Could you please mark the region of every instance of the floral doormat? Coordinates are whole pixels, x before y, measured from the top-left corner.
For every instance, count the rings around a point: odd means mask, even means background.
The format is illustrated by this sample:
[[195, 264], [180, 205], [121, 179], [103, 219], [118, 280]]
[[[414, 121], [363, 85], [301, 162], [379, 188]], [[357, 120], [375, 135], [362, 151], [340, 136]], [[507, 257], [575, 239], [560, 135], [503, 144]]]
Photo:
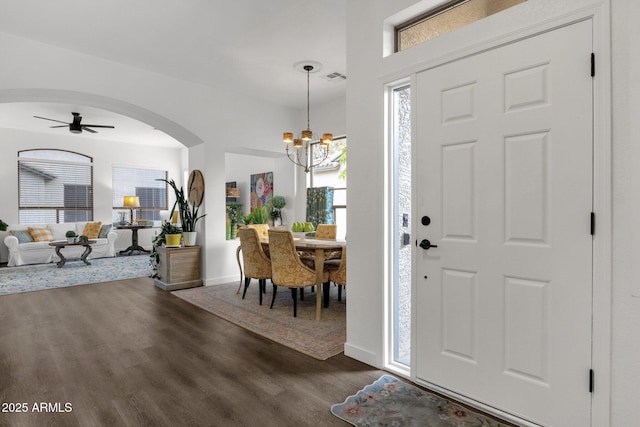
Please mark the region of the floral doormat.
[[91, 266], [81, 261], [69, 261], [61, 269], [54, 263], [0, 268], [0, 295], [4, 295], [17, 293], [104, 282], [149, 276], [152, 272], [149, 260], [149, 255], [119, 256], [118, 257], [89, 259]]
[[414, 427], [510, 427], [513, 425], [501, 422], [437, 395], [401, 381], [390, 375], [383, 375], [372, 384], [368, 385], [353, 396], [347, 397], [343, 403], [333, 405], [330, 410], [335, 416], [357, 427], [391, 426]]
[[215, 285], [175, 291], [172, 294], [239, 326], [276, 342], [320, 360], [324, 360], [343, 352], [346, 339], [346, 316], [345, 291], [341, 301], [337, 301], [337, 287], [331, 286], [329, 308], [322, 308], [322, 320], [315, 320], [315, 306], [316, 294], [306, 287], [304, 301], [298, 301], [297, 317], [293, 317], [293, 304], [290, 289], [283, 287], [278, 288], [273, 309], [269, 308], [272, 297], [272, 286], [268, 281], [263, 299], [263, 305], [259, 305], [258, 281], [253, 279], [244, 300], [242, 298], [242, 292], [237, 293], [238, 283]]

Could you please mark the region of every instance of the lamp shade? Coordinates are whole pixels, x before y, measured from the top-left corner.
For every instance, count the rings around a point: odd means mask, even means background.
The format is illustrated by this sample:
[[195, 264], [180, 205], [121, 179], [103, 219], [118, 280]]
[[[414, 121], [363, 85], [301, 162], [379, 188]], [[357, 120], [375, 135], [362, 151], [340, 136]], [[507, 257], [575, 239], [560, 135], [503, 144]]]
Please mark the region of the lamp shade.
[[123, 206], [128, 207], [138, 207], [140, 206], [139, 201], [139, 197], [137, 196], [124, 196], [123, 205]]

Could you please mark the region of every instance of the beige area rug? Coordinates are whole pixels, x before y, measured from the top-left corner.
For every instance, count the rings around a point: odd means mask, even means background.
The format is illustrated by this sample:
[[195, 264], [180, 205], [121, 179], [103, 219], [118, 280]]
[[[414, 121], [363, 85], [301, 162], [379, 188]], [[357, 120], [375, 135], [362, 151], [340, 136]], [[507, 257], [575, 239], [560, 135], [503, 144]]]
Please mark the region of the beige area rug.
[[293, 318], [293, 304], [290, 288], [279, 287], [273, 309], [269, 309], [272, 296], [272, 284], [267, 280], [267, 292], [263, 296], [263, 305], [259, 306], [258, 281], [253, 279], [244, 300], [241, 292], [237, 294], [238, 283], [209, 286], [175, 291], [171, 293], [201, 308], [248, 330], [317, 359], [324, 360], [343, 352], [346, 339], [346, 293], [343, 289], [342, 301], [337, 301], [337, 286], [331, 285], [329, 309], [322, 308], [322, 320], [315, 321], [315, 293], [306, 288], [304, 301], [298, 300], [298, 310], [297, 317]]

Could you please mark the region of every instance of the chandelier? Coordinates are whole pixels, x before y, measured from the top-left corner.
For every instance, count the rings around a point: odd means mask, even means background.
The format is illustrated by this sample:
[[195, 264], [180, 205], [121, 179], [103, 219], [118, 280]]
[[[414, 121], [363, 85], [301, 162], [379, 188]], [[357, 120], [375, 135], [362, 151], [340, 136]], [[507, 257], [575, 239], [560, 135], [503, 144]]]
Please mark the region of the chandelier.
[[[329, 145], [333, 140], [333, 135], [330, 133], [324, 133], [321, 139], [315, 137], [310, 129], [309, 84], [309, 78], [310, 72], [314, 69], [313, 65], [306, 64], [302, 68], [307, 74], [307, 129], [303, 130], [298, 138], [294, 138], [294, 134], [290, 132], [283, 133], [283, 141], [286, 145], [286, 149], [287, 157], [295, 164], [304, 168], [306, 174], [311, 168], [315, 167], [322, 163], [329, 155]], [[312, 141], [318, 141], [315, 150], [320, 150], [315, 152], [312, 157], [310, 148]], [[289, 149], [292, 143], [294, 149]]]

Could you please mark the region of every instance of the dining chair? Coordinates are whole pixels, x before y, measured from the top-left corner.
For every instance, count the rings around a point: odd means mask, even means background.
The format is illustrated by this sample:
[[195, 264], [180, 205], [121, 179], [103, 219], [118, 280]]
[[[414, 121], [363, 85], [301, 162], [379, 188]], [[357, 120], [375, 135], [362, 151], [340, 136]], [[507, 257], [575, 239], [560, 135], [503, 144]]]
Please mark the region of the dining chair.
[[[293, 315], [297, 318], [297, 299], [298, 289], [302, 289], [307, 286], [311, 286], [315, 285], [316, 279], [316, 274], [314, 270], [308, 267], [301, 262], [300, 257], [296, 249], [292, 233], [288, 230], [270, 230], [268, 231], [269, 239], [269, 247], [271, 262], [272, 273], [273, 293], [271, 307], [272, 308], [275, 301], [278, 286], [283, 286], [291, 288], [293, 303]], [[328, 281], [328, 272], [324, 272], [323, 277], [323, 283]]]
[[334, 224], [318, 224], [315, 235], [315, 239], [322, 239], [335, 240], [337, 235], [337, 226]]
[[[315, 239], [326, 240], [336, 240], [337, 234], [337, 225], [333, 224], [318, 224], [315, 234]], [[304, 264], [313, 269], [315, 266], [314, 262], [313, 255], [307, 252], [300, 252], [301, 258]], [[325, 259], [339, 259], [340, 255], [340, 252], [328, 251], [330, 252], [325, 253]]]
[[242, 298], [244, 299], [251, 280], [252, 279], [258, 279], [259, 283], [259, 302], [262, 306], [262, 294], [266, 292], [266, 279], [271, 279], [272, 274], [271, 261], [265, 254], [261, 245], [259, 235], [257, 230], [253, 228], [243, 228], [237, 231], [240, 239], [244, 268], [245, 284]]
[[341, 301], [342, 291], [343, 286], [346, 287], [347, 269], [347, 251], [346, 246], [342, 248], [342, 253], [339, 262], [336, 262], [336, 260], [330, 260], [325, 263], [325, 267], [329, 272], [329, 281], [331, 281], [338, 285], [338, 301]]
[[256, 229], [258, 232], [259, 238], [264, 238], [264, 239], [268, 238], [268, 234], [267, 233], [269, 228], [269, 224], [247, 224], [247, 227], [250, 228]]

